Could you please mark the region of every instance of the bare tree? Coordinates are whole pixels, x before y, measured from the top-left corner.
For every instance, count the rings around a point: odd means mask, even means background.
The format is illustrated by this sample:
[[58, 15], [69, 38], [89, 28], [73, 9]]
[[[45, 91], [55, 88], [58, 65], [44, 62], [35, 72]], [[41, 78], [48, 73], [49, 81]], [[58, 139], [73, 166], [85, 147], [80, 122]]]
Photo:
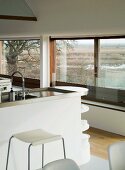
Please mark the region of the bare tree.
[[30, 56], [30, 50], [33, 49], [38, 48], [40, 46], [40, 42], [37, 40], [31, 40], [33, 41], [25, 40], [7, 40], [9, 41], [4, 41], [5, 50], [5, 54], [7, 62], [7, 66], [8, 74], [10, 75], [15, 71], [17, 70], [17, 64], [19, 56], [26, 50]]
[[72, 51], [75, 46], [76, 42], [75, 40], [57, 40], [56, 47], [56, 51], [57, 49], [58, 54], [62, 53], [64, 45], [66, 48], [68, 49], [66, 50], [71, 50], [72, 48]]

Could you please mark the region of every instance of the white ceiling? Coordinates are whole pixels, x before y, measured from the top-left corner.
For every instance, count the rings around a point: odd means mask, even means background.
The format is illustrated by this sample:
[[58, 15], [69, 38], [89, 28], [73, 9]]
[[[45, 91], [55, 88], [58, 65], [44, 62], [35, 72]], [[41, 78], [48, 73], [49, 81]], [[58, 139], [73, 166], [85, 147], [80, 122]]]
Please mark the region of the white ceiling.
[[[45, 35], [55, 36], [62, 36], [60, 35], [66, 36], [73, 35], [78, 36], [83, 35], [81, 36], [102, 35], [125, 35], [125, 0], [25, 0], [26, 1], [32, 12], [37, 18], [37, 22], [31, 21], [32, 22], [22, 21], [4, 20], [0, 20], [0, 37], [13, 37], [17, 36], [24, 37], [29, 36], [33, 37]], [[5, 1], [18, 1], [20, 0], [4, 0]], [[0, 0], [0, 3], [4, 1]], [[18, 7], [16, 11], [18, 12]], [[23, 1], [24, 4], [24, 0], [23, 0], [19, 1]]]

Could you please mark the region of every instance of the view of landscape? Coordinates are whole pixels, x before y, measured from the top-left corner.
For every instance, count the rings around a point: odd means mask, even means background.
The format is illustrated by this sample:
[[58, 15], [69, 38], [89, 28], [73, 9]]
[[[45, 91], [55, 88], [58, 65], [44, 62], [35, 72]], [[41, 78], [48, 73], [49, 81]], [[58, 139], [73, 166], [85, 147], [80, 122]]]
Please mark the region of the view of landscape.
[[[68, 40], [56, 40], [56, 80], [63, 82], [75, 83], [85, 85], [96, 86], [101, 87], [121, 89], [125, 89], [125, 39], [124, 38], [120, 39], [100, 39], [100, 42], [98, 58], [98, 77], [95, 76], [94, 65], [94, 39], [90, 39]], [[40, 40], [7, 40], [5, 41], [0, 41], [0, 74], [4, 74], [11, 75], [14, 71], [18, 70], [27, 78], [40, 79]]]
[[[38, 79], [40, 78], [40, 41], [38, 40], [9, 40], [7, 41], [0, 41], [0, 74], [11, 75], [15, 71], [19, 71], [23, 74], [25, 78], [29, 78]], [[19, 76], [18, 74], [17, 76]]]
[[100, 80], [98, 82], [98, 86], [104, 87], [108, 87], [120, 89], [125, 89], [125, 39], [116, 39], [115, 41], [112, 39], [108, 40], [101, 40], [100, 43], [99, 63], [99, 76]]
[[94, 40], [87, 40], [83, 39], [85, 40], [69, 40], [67, 44], [65, 40], [56, 40], [56, 76], [57, 81], [58, 81], [81, 84], [93, 86], [103, 87], [110, 88], [125, 89], [125, 39], [102, 39], [100, 40], [99, 57], [98, 71], [98, 75], [99, 76], [95, 77], [94, 70]]
[[[94, 85], [94, 70], [93, 72], [94, 64], [94, 41], [92, 40], [86, 40], [86, 44], [80, 40], [76, 41], [77, 40], [72, 40], [68, 41], [68, 43], [61, 41], [63, 42], [59, 42], [62, 40], [58, 40], [56, 41], [57, 45], [57, 49], [58, 47], [62, 50], [56, 50], [56, 69], [57, 81], [68, 82], [82, 84], [87, 84]], [[61, 48], [58, 44], [58, 43], [63, 46]]]

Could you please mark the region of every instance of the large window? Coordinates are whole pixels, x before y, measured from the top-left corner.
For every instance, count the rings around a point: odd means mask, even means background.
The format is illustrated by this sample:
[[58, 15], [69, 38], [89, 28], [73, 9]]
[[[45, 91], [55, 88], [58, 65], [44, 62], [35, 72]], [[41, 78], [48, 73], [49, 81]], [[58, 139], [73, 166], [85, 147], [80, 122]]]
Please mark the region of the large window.
[[100, 43], [99, 58], [99, 73], [98, 84], [96, 84], [100, 87], [104, 87], [118, 89], [124, 89], [125, 91], [125, 40], [124, 38], [122, 39], [100, 39]]
[[[40, 41], [38, 40], [2, 40], [4, 41], [0, 41], [0, 74], [7, 75], [12, 75], [12, 73], [16, 71], [20, 71], [24, 76], [26, 78], [39, 79], [40, 77]], [[19, 76], [18, 73], [17, 76]]]
[[89, 88], [89, 95], [85, 98], [91, 100], [104, 102], [112, 104], [116, 104], [121, 106], [125, 105], [125, 37], [102, 37], [104, 38], [97, 37], [94, 38], [85, 38], [59, 39], [50, 39], [54, 42], [53, 49], [54, 47], [53, 54], [51, 51], [51, 59], [53, 56], [53, 64], [55, 67], [51, 73], [56, 72], [56, 79], [57, 85], [74, 85], [81, 86]]
[[91, 85], [94, 85], [94, 41], [92, 40], [57, 40], [56, 43], [56, 56], [55, 54], [56, 60], [56, 69], [57, 81], [67, 82], [72, 83]]

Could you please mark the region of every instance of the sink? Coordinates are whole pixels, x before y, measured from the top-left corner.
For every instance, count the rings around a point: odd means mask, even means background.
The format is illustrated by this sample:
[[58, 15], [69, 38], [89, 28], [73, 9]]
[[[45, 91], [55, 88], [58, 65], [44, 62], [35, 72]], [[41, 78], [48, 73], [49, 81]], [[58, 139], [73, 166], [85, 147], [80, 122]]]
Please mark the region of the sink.
[[[37, 98], [37, 96], [31, 94], [27, 94], [26, 96], [25, 94], [25, 99], [27, 99]], [[24, 99], [22, 96], [15, 96], [15, 101], [22, 100]]]
[[[67, 88], [66, 90], [64, 89], [54, 88], [49, 87], [45, 88], [41, 88], [31, 89], [27, 89], [25, 92], [25, 100], [23, 97], [20, 90], [16, 91], [13, 92], [15, 93], [6, 92], [2, 93], [1, 98], [1, 103], [3, 103], [15, 101], [19, 101], [23, 100], [21, 101], [28, 100], [38, 98], [49, 97], [61, 95], [66, 93], [70, 93], [73, 91], [69, 91]], [[11, 97], [10, 95], [11, 93]]]
[[[8, 92], [4, 93], [2, 93], [1, 102], [3, 103], [13, 101], [25, 100], [24, 99], [22, 96], [19, 96], [15, 95], [15, 100], [10, 100], [10, 93]], [[37, 96], [32, 94], [26, 94], [25, 97], [25, 99], [30, 99], [37, 98]]]
[[30, 94], [32, 95], [29, 94], [27, 95], [25, 95], [25, 99], [28, 99], [37, 98], [37, 96]]

